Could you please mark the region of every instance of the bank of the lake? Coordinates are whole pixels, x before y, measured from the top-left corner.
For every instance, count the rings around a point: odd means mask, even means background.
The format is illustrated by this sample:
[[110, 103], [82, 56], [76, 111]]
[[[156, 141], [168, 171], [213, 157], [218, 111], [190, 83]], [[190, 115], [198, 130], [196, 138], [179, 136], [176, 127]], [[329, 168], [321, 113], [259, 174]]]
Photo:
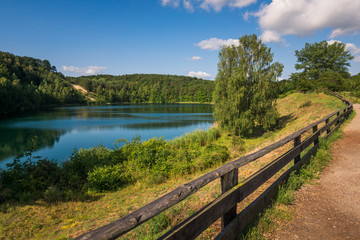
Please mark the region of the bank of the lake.
[[209, 128], [213, 122], [212, 113], [212, 105], [208, 104], [183, 103], [181, 104], [114, 104], [108, 105], [74, 106], [58, 107], [50, 109], [30, 115], [25, 115], [5, 120], [0, 120], [0, 130], [2, 134], [0, 138], [0, 167], [4, 168], [6, 164], [12, 162], [13, 158], [18, 154], [29, 148], [32, 144], [32, 140], [36, 135], [36, 144], [39, 148], [34, 154], [61, 162], [69, 158], [75, 149], [95, 147], [101, 145], [113, 149], [115, 141], [119, 139], [126, 139], [130, 140], [135, 137], [140, 136], [143, 141], [155, 137], [162, 137], [165, 139], [172, 139], [191, 131]]
[[[130, 176], [121, 174], [123, 167], [127, 167], [126, 172], [132, 173], [130, 181], [118, 190], [99, 194], [93, 192], [89, 193], [90, 198], [86, 198], [81, 201], [58, 201], [56, 197], [62, 197], [56, 189], [50, 188], [43, 199], [35, 202], [37, 204], [28, 203], [24, 205], [10, 204], [2, 205], [6, 211], [0, 213], [3, 220], [0, 224], [2, 231], [0, 237], [5, 238], [28, 239], [51, 238], [57, 239], [74, 237], [89, 230], [103, 225], [131, 212], [182, 184], [187, 182], [235, 157], [243, 155], [267, 145], [344, 106], [340, 100], [320, 93], [303, 94], [295, 93], [277, 101], [277, 108], [281, 115], [281, 123], [276, 131], [259, 134], [248, 138], [241, 139], [216, 128], [187, 135], [172, 141], [164, 141], [152, 140], [141, 143], [137, 142], [128, 145], [120, 150], [111, 151], [107, 149], [100, 148], [84, 151], [75, 162], [80, 163], [85, 159], [96, 160], [113, 159], [118, 164], [131, 163], [120, 167], [112, 167], [104, 166], [91, 171], [84, 179], [96, 181], [93, 183], [111, 183], [111, 179], [102, 176]], [[173, 207], [159, 217], [127, 235], [126, 238], [133, 239], [155, 238], [163, 231], [213, 200], [220, 188], [217, 182], [202, 189], [199, 193], [192, 196], [183, 203]], [[271, 156], [248, 165], [240, 169], [241, 178], [247, 177], [272, 160]], [[215, 224], [212, 228], [205, 232], [203, 238], [211, 238], [219, 230], [219, 226]], [[131, 160], [121, 160], [126, 155]], [[142, 169], [131, 171], [142, 165]], [[113, 179], [118, 182], [124, 179]], [[96, 185], [89, 186], [95, 189]], [[50, 203], [55, 198], [55, 203]], [[76, 163], [76, 167], [82, 166]], [[139, 154], [129, 154], [135, 152]]]

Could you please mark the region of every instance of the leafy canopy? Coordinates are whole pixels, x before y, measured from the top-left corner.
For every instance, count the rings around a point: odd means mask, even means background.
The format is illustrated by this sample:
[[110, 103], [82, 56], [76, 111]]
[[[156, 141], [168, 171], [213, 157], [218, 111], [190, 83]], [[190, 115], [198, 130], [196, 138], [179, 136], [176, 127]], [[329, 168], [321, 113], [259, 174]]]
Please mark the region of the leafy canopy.
[[273, 55], [270, 48], [266, 47], [256, 35], [245, 35], [239, 39], [239, 46], [224, 46], [219, 53], [218, 73], [215, 82], [215, 88], [213, 98], [215, 105], [214, 117], [220, 126], [238, 135], [245, 135], [251, 133], [255, 126], [259, 125], [266, 129], [273, 127], [276, 123], [278, 116], [275, 106], [275, 100], [278, 94], [275, 82], [277, 78], [282, 73], [283, 65], [277, 62], [272, 64], [273, 59]]
[[295, 74], [291, 77], [295, 78], [310, 79], [318, 79], [322, 73], [332, 71], [338, 73], [343, 77], [346, 78], [350, 76], [348, 69], [350, 65], [349, 61], [354, 58], [346, 49], [345, 44], [340, 42], [328, 43], [326, 40], [319, 42], [311, 44], [312, 43], [306, 43], [304, 48], [300, 50], [296, 50], [295, 53], [298, 62], [295, 66], [296, 70], [304, 70], [300, 73]]

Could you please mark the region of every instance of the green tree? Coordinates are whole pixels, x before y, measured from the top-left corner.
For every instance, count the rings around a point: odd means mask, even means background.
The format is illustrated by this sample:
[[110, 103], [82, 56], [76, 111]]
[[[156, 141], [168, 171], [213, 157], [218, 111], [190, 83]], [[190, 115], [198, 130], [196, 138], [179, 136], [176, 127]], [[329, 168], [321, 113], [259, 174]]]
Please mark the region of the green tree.
[[320, 88], [324, 88], [329, 89], [333, 91], [339, 91], [344, 90], [344, 82], [343, 78], [340, 73], [339, 73], [332, 71], [328, 71], [326, 72], [322, 72], [319, 77], [317, 87]]
[[245, 135], [251, 133], [255, 126], [259, 125], [266, 129], [273, 127], [277, 123], [278, 114], [275, 108], [275, 102], [278, 92], [275, 82], [278, 76], [282, 74], [283, 65], [277, 62], [272, 64], [273, 59], [273, 55], [270, 48], [266, 47], [256, 35], [245, 35], [239, 39], [239, 46], [223, 46], [219, 54], [218, 73], [215, 80], [215, 88], [213, 98], [215, 105], [214, 117], [220, 126], [238, 135]]
[[312, 44], [306, 43], [304, 48], [300, 50], [296, 50], [295, 53], [298, 62], [295, 66], [296, 70], [302, 70], [302, 72], [298, 74], [292, 75], [293, 79], [304, 79], [317, 80], [322, 73], [332, 71], [340, 74], [344, 78], [350, 77], [348, 70], [348, 66], [350, 66], [349, 61], [354, 58], [346, 49], [344, 43], [339, 42], [329, 43], [326, 40]]

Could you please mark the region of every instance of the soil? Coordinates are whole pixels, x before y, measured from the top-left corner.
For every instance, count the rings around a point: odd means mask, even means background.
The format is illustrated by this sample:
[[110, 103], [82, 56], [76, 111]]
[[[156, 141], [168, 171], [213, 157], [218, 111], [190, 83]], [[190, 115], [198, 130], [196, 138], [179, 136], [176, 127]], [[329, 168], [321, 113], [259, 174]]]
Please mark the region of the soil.
[[[87, 90], [79, 85], [73, 84], [71, 84], [75, 89], [79, 91], [83, 94], [87, 94], [88, 92]], [[92, 101], [95, 101], [95, 99], [89, 96], [88, 98]]]
[[324, 170], [319, 179], [314, 184], [305, 186], [298, 191], [296, 195], [295, 204], [290, 207], [294, 213], [293, 219], [287, 223], [281, 224], [277, 230], [271, 234], [271, 239], [276, 239], [280, 240], [285, 239], [334, 239], [360, 239], [360, 113], [360, 105], [355, 103], [354, 108], [357, 114], [353, 120], [344, 129], [344, 133], [343, 138], [334, 143], [332, 150], [332, 161]]

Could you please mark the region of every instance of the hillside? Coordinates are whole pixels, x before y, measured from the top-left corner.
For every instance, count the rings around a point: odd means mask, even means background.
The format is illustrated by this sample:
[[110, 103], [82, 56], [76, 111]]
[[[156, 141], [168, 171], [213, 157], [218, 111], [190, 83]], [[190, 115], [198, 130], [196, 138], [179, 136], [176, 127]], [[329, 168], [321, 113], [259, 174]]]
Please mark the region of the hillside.
[[75, 77], [67, 77], [67, 80], [74, 84], [80, 85], [81, 86], [88, 91], [96, 93], [96, 102], [100, 103], [117, 102], [125, 102], [138, 103], [143, 102], [162, 103], [185, 102], [211, 102], [214, 85], [213, 81], [184, 76], [153, 74], [132, 74], [130, 75], [115, 76], [109, 75], [98, 75]]
[[[245, 155], [280, 139], [344, 106], [341, 101], [333, 97], [320, 93], [312, 93], [308, 94], [294, 93], [277, 101], [277, 107], [281, 116], [280, 123], [277, 129], [271, 132], [258, 132], [248, 138], [241, 139], [224, 132], [219, 132], [218, 136], [212, 140], [208, 138], [197, 143], [205, 134], [201, 132], [194, 132], [169, 142], [166, 146], [170, 148], [179, 147], [180, 155], [173, 158], [183, 164], [178, 167], [186, 167], [184, 164], [195, 164], [194, 167], [202, 164], [203, 168], [196, 169], [191, 165], [188, 171], [181, 172], [177, 171], [169, 175], [165, 179], [151, 178], [152, 172], [148, 172], [136, 181], [123, 186], [118, 190], [112, 192], [98, 193], [90, 193], [91, 198], [86, 201], [59, 201], [52, 204], [40, 199], [36, 204], [20, 205], [6, 208], [0, 215], [3, 220], [0, 224], [0, 228], [4, 229], [0, 234], [0, 238], [21, 239], [58, 238], [65, 238], [74, 237], [91, 229], [101, 226], [129, 213], [164, 194], [172, 190], [178, 186], [198, 177], [224, 163], [220, 162], [214, 165], [206, 165], [208, 159], [212, 159], [216, 155], [209, 155], [206, 151], [226, 147], [229, 152], [227, 162], [237, 157]], [[125, 238], [134, 239], [152, 239], [193, 213], [204, 206], [218, 196], [220, 189], [219, 182], [213, 182], [181, 203], [173, 207], [143, 226], [129, 233]], [[282, 152], [274, 152], [239, 169], [241, 179], [248, 177], [260, 168], [274, 159], [277, 154], [281, 156]], [[219, 223], [215, 223], [210, 229], [205, 232], [202, 238], [212, 238], [220, 228]], [[128, 145], [127, 150], [131, 150], [131, 147], [136, 147], [138, 153], [146, 145]], [[98, 148], [101, 156], [111, 154], [103, 148]], [[89, 154], [94, 158], [95, 150], [89, 150]], [[183, 161], [190, 155], [192, 161]], [[285, 145], [283, 150], [290, 146]], [[163, 146], [157, 145], [158, 149]], [[188, 150], [187, 144], [191, 146]], [[51, 194], [59, 194], [55, 192]]]
[[40, 109], [50, 105], [68, 104], [84, 102], [84, 98], [67, 82], [62, 74], [57, 72], [56, 67], [52, 66], [48, 60], [42, 60], [29, 57], [22, 57], [9, 53], [0, 51], [0, 117], [4, 117], [13, 114], [36, 109]]

